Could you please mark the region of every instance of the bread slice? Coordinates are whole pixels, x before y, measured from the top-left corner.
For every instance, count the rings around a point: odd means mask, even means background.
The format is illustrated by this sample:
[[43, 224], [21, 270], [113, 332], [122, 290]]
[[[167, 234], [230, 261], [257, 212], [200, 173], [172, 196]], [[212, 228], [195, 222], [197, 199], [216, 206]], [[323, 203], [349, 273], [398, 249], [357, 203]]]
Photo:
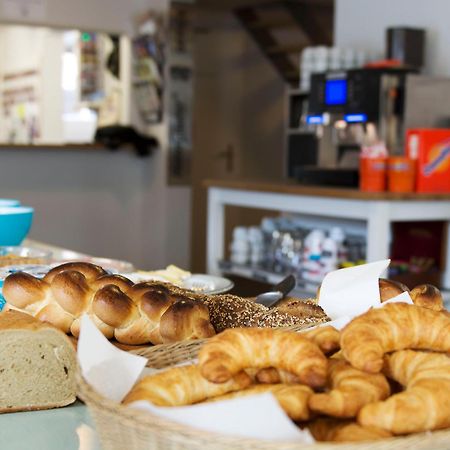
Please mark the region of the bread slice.
[[75, 349], [69, 338], [62, 332], [49, 324], [41, 322], [27, 314], [12, 310], [0, 313], [0, 413], [17, 411], [46, 409], [64, 406], [74, 402], [76, 398], [76, 383], [75, 379], [77, 363]]

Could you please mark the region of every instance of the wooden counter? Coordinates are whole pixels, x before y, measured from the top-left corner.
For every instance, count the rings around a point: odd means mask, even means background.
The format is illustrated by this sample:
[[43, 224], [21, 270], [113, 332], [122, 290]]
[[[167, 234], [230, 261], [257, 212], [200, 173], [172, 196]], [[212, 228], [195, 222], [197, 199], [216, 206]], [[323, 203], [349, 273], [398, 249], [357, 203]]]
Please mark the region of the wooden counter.
[[365, 192], [357, 189], [330, 187], [304, 185], [287, 181], [285, 182], [279, 182], [232, 180], [217, 180], [211, 179], [204, 182], [204, 186], [208, 188], [213, 187], [242, 190], [245, 191], [268, 192], [300, 195], [326, 197], [348, 199], [373, 200], [403, 201], [406, 200], [419, 200], [450, 201], [450, 193], [439, 194], [437, 193], [417, 193]]

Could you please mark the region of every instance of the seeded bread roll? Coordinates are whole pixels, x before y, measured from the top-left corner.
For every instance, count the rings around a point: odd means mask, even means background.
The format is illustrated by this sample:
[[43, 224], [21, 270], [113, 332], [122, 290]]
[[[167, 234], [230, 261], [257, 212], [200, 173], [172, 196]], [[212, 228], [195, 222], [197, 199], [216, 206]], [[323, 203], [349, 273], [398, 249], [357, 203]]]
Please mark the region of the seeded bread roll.
[[208, 307], [211, 321], [217, 333], [229, 328], [252, 327], [282, 327], [300, 325], [312, 325], [330, 320], [324, 313], [319, 316], [318, 314], [306, 314], [297, 316], [281, 311], [277, 308], [268, 308], [249, 299], [243, 298], [228, 294], [223, 295], [217, 295], [209, 296], [203, 301]]
[[65, 406], [74, 402], [76, 398], [76, 388], [75, 375], [77, 366], [75, 349], [69, 338], [62, 332], [49, 324], [43, 323], [29, 315], [16, 311], [4, 311], [0, 315], [0, 413], [29, 410], [47, 409]]
[[327, 316], [323, 309], [317, 304], [315, 300], [311, 299], [302, 299], [292, 298], [288, 297], [281, 300], [274, 305], [274, 309], [281, 313], [285, 313], [291, 315], [301, 318], [315, 318], [322, 322], [324, 319], [328, 320]]

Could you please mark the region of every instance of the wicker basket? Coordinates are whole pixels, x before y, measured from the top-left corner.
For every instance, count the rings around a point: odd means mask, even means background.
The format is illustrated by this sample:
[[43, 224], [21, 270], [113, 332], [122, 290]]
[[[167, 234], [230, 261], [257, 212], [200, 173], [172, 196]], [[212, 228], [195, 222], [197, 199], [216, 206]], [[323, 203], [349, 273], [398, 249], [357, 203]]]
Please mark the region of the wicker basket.
[[[400, 437], [371, 442], [342, 444], [322, 443], [307, 445], [294, 442], [273, 442], [222, 435], [204, 431], [173, 422], [150, 413], [127, 407], [105, 398], [92, 389], [79, 374], [78, 379], [78, 395], [87, 405], [93, 418], [104, 450], [192, 450], [196, 449], [221, 450], [335, 450], [450, 450], [450, 430], [417, 434], [405, 437]], [[148, 357], [148, 367], [163, 368], [195, 358], [204, 341], [193, 341], [167, 345], [162, 345], [136, 351]]]

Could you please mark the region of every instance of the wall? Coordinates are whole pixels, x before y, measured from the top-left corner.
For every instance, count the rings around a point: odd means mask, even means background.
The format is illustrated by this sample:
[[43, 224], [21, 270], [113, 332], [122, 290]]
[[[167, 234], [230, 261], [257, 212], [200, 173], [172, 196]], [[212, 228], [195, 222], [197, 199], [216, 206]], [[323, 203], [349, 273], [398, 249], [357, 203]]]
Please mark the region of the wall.
[[[189, 262], [189, 230], [190, 194], [188, 188], [168, 188], [166, 182], [167, 124], [147, 130], [159, 138], [163, 148], [150, 158], [142, 159], [127, 151], [114, 153], [104, 150], [81, 150], [77, 151], [32, 149], [28, 150], [0, 149], [0, 192], [2, 197], [15, 197], [36, 208], [36, 217], [29, 237], [92, 254], [129, 260], [143, 268], [159, 268], [171, 262], [188, 268]], [[47, 18], [33, 23], [69, 27], [133, 34], [133, 16], [149, 8], [167, 9], [167, 0], [47, 0]], [[1, 16], [0, 8], [0, 22], [8, 22], [7, 18]]]
[[[248, 33], [230, 12], [205, 8], [197, 17], [198, 31], [195, 36], [194, 60], [195, 64], [194, 91], [194, 127], [193, 134], [195, 150], [193, 157], [193, 209], [192, 242], [196, 251], [192, 253], [192, 264], [195, 271], [205, 271], [206, 237], [206, 190], [201, 181], [205, 179], [278, 179], [282, 177], [283, 147], [283, 115], [285, 83]], [[240, 210], [226, 211], [231, 225], [247, 223], [248, 212]], [[224, 158], [217, 156], [229, 146], [234, 149], [233, 168], [229, 170]], [[252, 210], [249, 215], [255, 216]], [[254, 223], [260, 219], [258, 215]]]
[[336, 46], [360, 48], [369, 51], [375, 55], [384, 56], [385, 48], [385, 29], [390, 26], [409, 26], [425, 28], [427, 32], [426, 43], [426, 61], [425, 72], [430, 74], [450, 76], [450, 52], [448, 52], [448, 42], [450, 42], [450, 29], [448, 20], [450, 13], [450, 2], [446, 0], [434, 0], [428, 1], [416, 0], [336, 0], [335, 19], [335, 42]]

